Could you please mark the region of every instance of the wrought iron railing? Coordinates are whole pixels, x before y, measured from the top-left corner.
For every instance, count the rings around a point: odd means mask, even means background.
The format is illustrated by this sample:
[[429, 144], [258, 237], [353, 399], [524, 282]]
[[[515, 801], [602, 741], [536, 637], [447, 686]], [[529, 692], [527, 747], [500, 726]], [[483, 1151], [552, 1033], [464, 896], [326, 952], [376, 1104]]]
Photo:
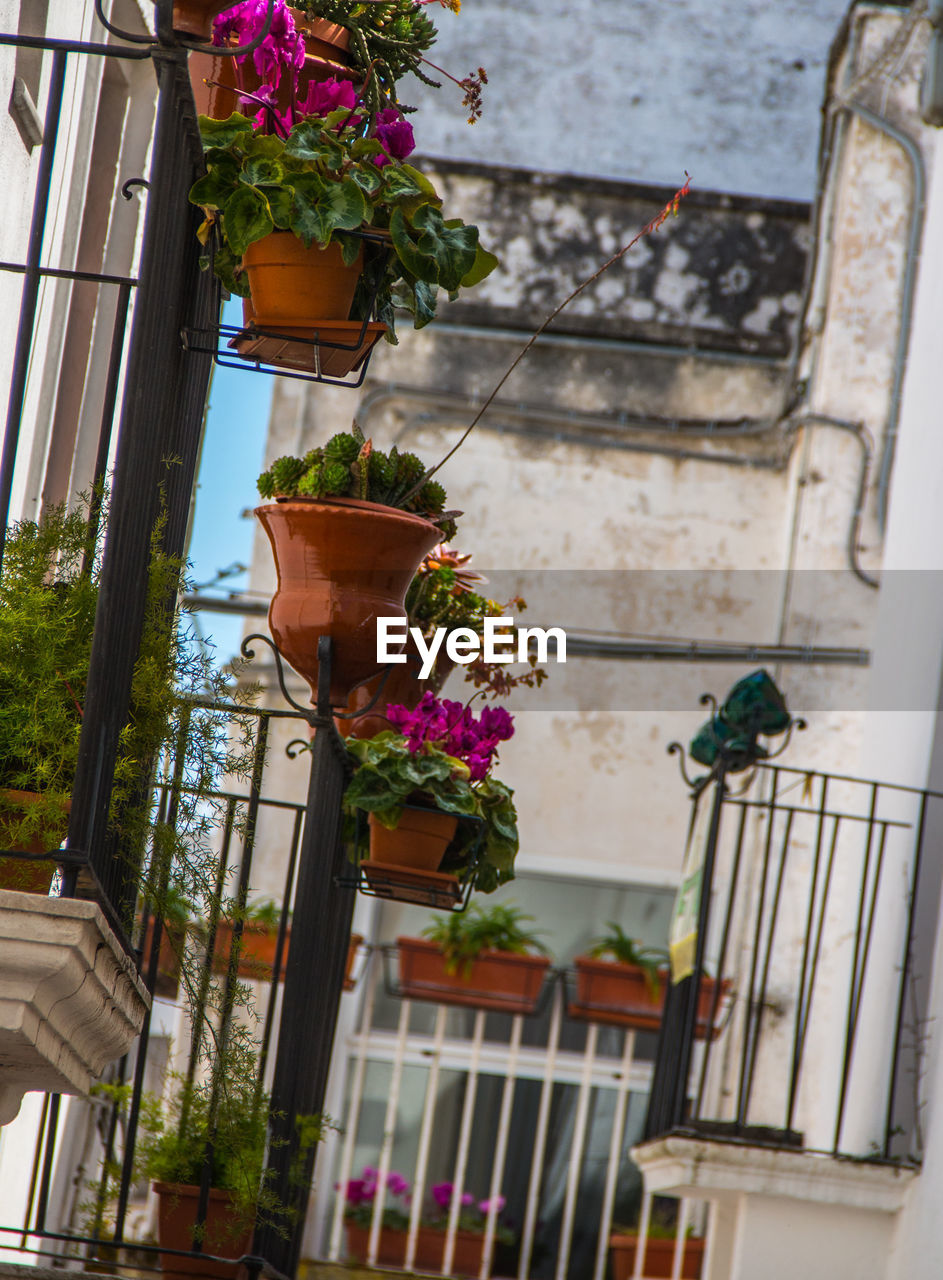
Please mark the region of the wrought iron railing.
[[[917, 905], [939, 897], [939, 881], [924, 854], [943, 815], [943, 794], [840, 775], [760, 764], [744, 780], [722, 775], [694, 798], [705, 848], [700, 947], [716, 1004], [732, 1001], [729, 1019], [718, 1033], [695, 1043], [692, 1022], [698, 999], [683, 997], [705, 979], [698, 972], [670, 989], [664, 1016], [646, 1136], [680, 1131], [875, 1160], [920, 1161], [920, 1115], [927, 1036], [928, 941], [920, 927]], [[685, 1041], [694, 1049], [685, 1057], [679, 1050]]]

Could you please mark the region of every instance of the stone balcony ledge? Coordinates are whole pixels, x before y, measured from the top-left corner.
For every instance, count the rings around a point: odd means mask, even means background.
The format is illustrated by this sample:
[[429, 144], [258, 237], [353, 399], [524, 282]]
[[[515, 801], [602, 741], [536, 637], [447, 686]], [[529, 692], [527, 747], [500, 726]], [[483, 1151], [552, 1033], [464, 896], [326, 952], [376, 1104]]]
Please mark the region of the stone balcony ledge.
[[16, 1116], [25, 1091], [85, 1094], [110, 1062], [122, 1057], [139, 1033], [151, 999], [131, 959], [125, 952], [96, 904], [84, 900], [52, 898], [9, 890], [0, 890], [0, 1124], [6, 1124]]

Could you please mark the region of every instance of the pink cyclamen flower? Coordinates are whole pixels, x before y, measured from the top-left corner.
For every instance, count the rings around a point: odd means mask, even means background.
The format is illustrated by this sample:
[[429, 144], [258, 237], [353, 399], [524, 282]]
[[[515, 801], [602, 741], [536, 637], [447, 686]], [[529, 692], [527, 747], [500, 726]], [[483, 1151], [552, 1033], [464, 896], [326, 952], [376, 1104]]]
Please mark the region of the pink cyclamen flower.
[[306, 99], [298, 105], [298, 114], [324, 117], [334, 110], [342, 109], [353, 112], [359, 101], [351, 81], [344, 79], [331, 78], [323, 81], [313, 81], [309, 84]]
[[431, 1194], [435, 1202], [441, 1209], [446, 1210], [450, 1207], [454, 1188], [452, 1183], [446, 1182], [433, 1185], [431, 1188]]
[[501, 1195], [497, 1195], [491, 1200], [484, 1200], [478, 1203], [479, 1211], [484, 1215], [489, 1214], [493, 1205], [496, 1213], [501, 1213], [506, 1204], [506, 1199]]
[[386, 108], [379, 111], [376, 116], [375, 138], [379, 141], [384, 150], [384, 154], [375, 157], [375, 163], [382, 167], [392, 160], [403, 160], [415, 150], [415, 141], [412, 127], [397, 108]]
[[387, 1187], [393, 1195], [400, 1196], [408, 1192], [409, 1188], [409, 1183], [403, 1175], [397, 1172], [390, 1172], [387, 1177]]

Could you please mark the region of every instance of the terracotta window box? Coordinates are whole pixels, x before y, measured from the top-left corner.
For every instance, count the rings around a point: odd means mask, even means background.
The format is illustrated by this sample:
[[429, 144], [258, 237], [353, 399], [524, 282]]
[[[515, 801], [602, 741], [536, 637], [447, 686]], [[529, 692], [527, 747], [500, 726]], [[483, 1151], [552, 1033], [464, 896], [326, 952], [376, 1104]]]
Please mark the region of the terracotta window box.
[[[265, 982], [272, 980], [278, 934], [278, 928], [246, 920], [243, 926], [238, 968], [238, 976], [244, 979]], [[216, 974], [226, 974], [233, 943], [233, 927], [230, 922], [220, 921], [217, 928], [212, 967]], [[284, 981], [290, 937], [290, 926], [286, 931], [278, 981]]]
[[[658, 1031], [661, 1023], [668, 977], [666, 971], [660, 971], [657, 986], [653, 989], [648, 977], [641, 967], [587, 956], [579, 956], [574, 959], [576, 975], [576, 999], [568, 1005], [568, 1016], [582, 1020], [646, 1031]], [[706, 1038], [713, 1014], [712, 1039], [720, 1034], [720, 1014], [731, 986], [730, 979], [723, 979], [719, 985], [716, 979], [703, 974], [699, 992], [696, 1034], [697, 1038]]]
[[[452, 1265], [447, 1275], [476, 1277], [480, 1274], [484, 1242], [484, 1233], [460, 1229], [456, 1232]], [[447, 1232], [436, 1227], [419, 1226], [413, 1268], [418, 1271], [442, 1273]], [[408, 1232], [384, 1226], [380, 1233], [376, 1265], [401, 1269], [405, 1268]], [[370, 1228], [347, 1221], [345, 1225], [349, 1260], [363, 1264], [367, 1259]]]
[[[643, 1259], [642, 1274], [645, 1280], [663, 1280], [672, 1276], [676, 1245], [676, 1238], [656, 1238], [648, 1237]], [[636, 1233], [613, 1233], [609, 1240], [612, 1280], [631, 1280], [634, 1274], [636, 1252], [639, 1238]], [[688, 1237], [684, 1243], [684, 1250], [680, 1275], [685, 1280], [698, 1280], [701, 1272], [705, 1242], [702, 1237]]]
[[399, 937], [397, 941], [399, 960], [399, 991], [403, 998], [426, 1000], [446, 1004], [467, 1006], [512, 1014], [532, 1014], [536, 1008], [550, 962], [548, 957], [497, 951], [484, 951], [469, 965], [462, 964], [455, 973], [447, 973], [444, 955], [435, 943], [422, 939]]

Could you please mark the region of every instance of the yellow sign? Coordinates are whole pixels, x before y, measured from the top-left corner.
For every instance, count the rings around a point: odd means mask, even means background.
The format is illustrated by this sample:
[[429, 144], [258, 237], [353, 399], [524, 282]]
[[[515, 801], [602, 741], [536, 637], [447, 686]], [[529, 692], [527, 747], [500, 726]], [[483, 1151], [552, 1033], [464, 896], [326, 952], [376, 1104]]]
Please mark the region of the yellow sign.
[[697, 925], [701, 895], [704, 856], [712, 806], [705, 799], [705, 792], [701, 792], [695, 802], [688, 833], [681, 879], [675, 901], [669, 934], [669, 952], [672, 985], [693, 974], [697, 942]]

